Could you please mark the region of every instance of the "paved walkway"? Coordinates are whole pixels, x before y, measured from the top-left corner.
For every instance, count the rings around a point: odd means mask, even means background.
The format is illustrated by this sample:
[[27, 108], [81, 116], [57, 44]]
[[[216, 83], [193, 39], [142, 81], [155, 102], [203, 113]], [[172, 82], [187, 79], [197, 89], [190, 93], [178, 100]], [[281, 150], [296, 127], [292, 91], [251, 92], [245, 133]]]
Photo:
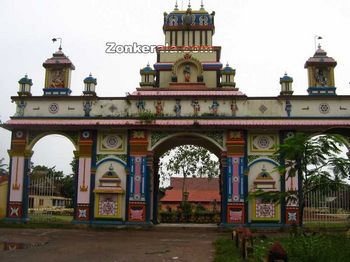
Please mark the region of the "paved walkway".
[[81, 229], [20, 229], [0, 228], [0, 243], [5, 241], [8, 242], [23, 243], [27, 248], [9, 251], [3, 251], [4, 245], [0, 244], [0, 261], [33, 261], [37, 262], [44, 261], [110, 261], [115, 262], [179, 261], [203, 262], [208, 261], [213, 261], [214, 255], [214, 250], [213, 241], [224, 234], [217, 231], [215, 227], [195, 227], [197, 228], [183, 226], [178, 228], [161, 226], [149, 230], [141, 229], [124, 229], [120, 230], [112, 229], [95, 230]]

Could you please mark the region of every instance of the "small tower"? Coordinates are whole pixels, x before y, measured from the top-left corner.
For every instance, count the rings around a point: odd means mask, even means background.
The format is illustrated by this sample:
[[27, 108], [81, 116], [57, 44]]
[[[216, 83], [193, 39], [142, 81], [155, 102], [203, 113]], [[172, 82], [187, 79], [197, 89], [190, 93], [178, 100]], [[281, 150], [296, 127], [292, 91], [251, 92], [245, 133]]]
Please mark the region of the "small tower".
[[225, 67], [221, 70], [221, 87], [225, 88], [226, 87], [231, 87], [231, 88], [236, 86], [235, 81], [234, 83], [234, 79], [236, 71], [236, 70], [229, 66], [228, 62]]
[[28, 78], [27, 73], [25, 76], [18, 81], [19, 85], [19, 91], [17, 92], [19, 96], [31, 96], [31, 86], [33, 85], [32, 81], [33, 80]]
[[280, 78], [281, 89], [280, 94], [281, 96], [285, 96], [292, 95], [293, 93], [292, 85], [293, 81], [293, 78], [287, 75], [287, 73], [286, 72], [282, 78]]
[[91, 72], [90, 75], [84, 79], [84, 89], [83, 94], [87, 96], [96, 96], [95, 88], [96, 88], [97, 83], [97, 79], [93, 77], [92, 76]]
[[337, 63], [332, 57], [328, 57], [326, 52], [322, 49], [319, 44], [318, 48], [313, 57], [310, 57], [306, 62], [304, 67], [308, 69], [308, 85], [309, 87], [307, 91], [309, 95], [336, 95], [336, 90], [334, 78], [334, 69]]
[[74, 65], [66, 55], [62, 51], [61, 46], [58, 51], [54, 53], [52, 57], [46, 60], [43, 64], [43, 66], [46, 70], [45, 82], [45, 86], [43, 90], [45, 95], [70, 95], [71, 91], [70, 89], [71, 75], [71, 71], [75, 69]]
[[154, 87], [155, 83], [155, 77], [156, 71], [151, 68], [149, 64], [147, 64], [147, 66], [140, 70], [141, 79], [140, 86], [143, 87]]

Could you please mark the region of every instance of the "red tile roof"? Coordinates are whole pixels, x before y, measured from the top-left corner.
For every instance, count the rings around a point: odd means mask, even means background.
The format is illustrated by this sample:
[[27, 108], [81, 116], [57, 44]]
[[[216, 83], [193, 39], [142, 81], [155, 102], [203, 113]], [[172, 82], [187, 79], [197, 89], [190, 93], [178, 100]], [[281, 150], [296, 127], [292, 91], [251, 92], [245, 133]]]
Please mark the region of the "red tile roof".
[[[189, 193], [188, 202], [211, 202], [215, 200], [219, 202], [221, 198], [219, 191], [219, 179], [216, 178], [208, 180], [207, 178], [186, 178], [186, 188]], [[182, 199], [182, 184], [183, 178], [171, 178], [170, 184], [173, 189], [166, 190], [165, 195], [161, 200], [161, 202], [180, 202]]]

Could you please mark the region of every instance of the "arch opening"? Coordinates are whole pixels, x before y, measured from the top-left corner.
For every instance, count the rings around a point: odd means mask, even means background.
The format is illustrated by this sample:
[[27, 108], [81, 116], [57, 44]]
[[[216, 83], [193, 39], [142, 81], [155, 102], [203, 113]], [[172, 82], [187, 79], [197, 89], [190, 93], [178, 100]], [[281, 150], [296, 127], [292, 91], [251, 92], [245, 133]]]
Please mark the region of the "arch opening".
[[74, 155], [76, 148], [70, 137], [60, 134], [42, 134], [34, 139], [30, 145], [33, 153], [31, 160], [27, 194], [28, 208], [28, 216], [30, 221], [34, 223], [39, 222], [70, 223], [73, 219], [75, 201], [78, 166], [78, 160]]
[[[177, 134], [166, 138], [159, 143], [153, 148], [154, 164], [154, 169], [151, 190], [151, 220], [155, 223], [182, 223], [186, 222], [197, 223], [220, 223], [222, 206], [221, 196], [222, 188], [221, 176], [222, 171], [221, 164], [222, 149], [216, 144], [205, 137], [194, 134]], [[191, 171], [186, 170], [185, 177], [183, 169], [177, 175], [174, 169], [174, 161], [178, 165], [188, 161], [193, 162], [196, 158], [198, 163], [189, 163], [186, 167]], [[206, 155], [205, 162], [201, 161], [199, 156], [197, 159], [195, 153]], [[175, 158], [180, 155], [182, 157], [188, 153], [188, 159], [182, 161]], [[207, 172], [213, 172], [216, 168], [216, 174], [210, 174]], [[202, 167], [207, 163], [210, 167], [206, 168]]]

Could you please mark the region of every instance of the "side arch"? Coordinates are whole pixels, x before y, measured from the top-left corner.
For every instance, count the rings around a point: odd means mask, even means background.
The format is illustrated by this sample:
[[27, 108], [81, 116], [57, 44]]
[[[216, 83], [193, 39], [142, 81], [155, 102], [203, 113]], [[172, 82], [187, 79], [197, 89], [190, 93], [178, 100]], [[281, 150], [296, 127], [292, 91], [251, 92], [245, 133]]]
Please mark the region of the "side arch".
[[53, 131], [51, 132], [45, 132], [37, 134], [32, 138], [29, 140], [27, 146], [26, 145], [26, 150], [31, 151], [37, 142], [41, 140], [43, 138], [47, 136], [54, 135], [58, 135], [62, 136], [66, 138], [71, 142], [77, 152], [79, 150], [78, 141], [74, 140], [74, 138], [70, 135], [64, 132], [57, 131]]

